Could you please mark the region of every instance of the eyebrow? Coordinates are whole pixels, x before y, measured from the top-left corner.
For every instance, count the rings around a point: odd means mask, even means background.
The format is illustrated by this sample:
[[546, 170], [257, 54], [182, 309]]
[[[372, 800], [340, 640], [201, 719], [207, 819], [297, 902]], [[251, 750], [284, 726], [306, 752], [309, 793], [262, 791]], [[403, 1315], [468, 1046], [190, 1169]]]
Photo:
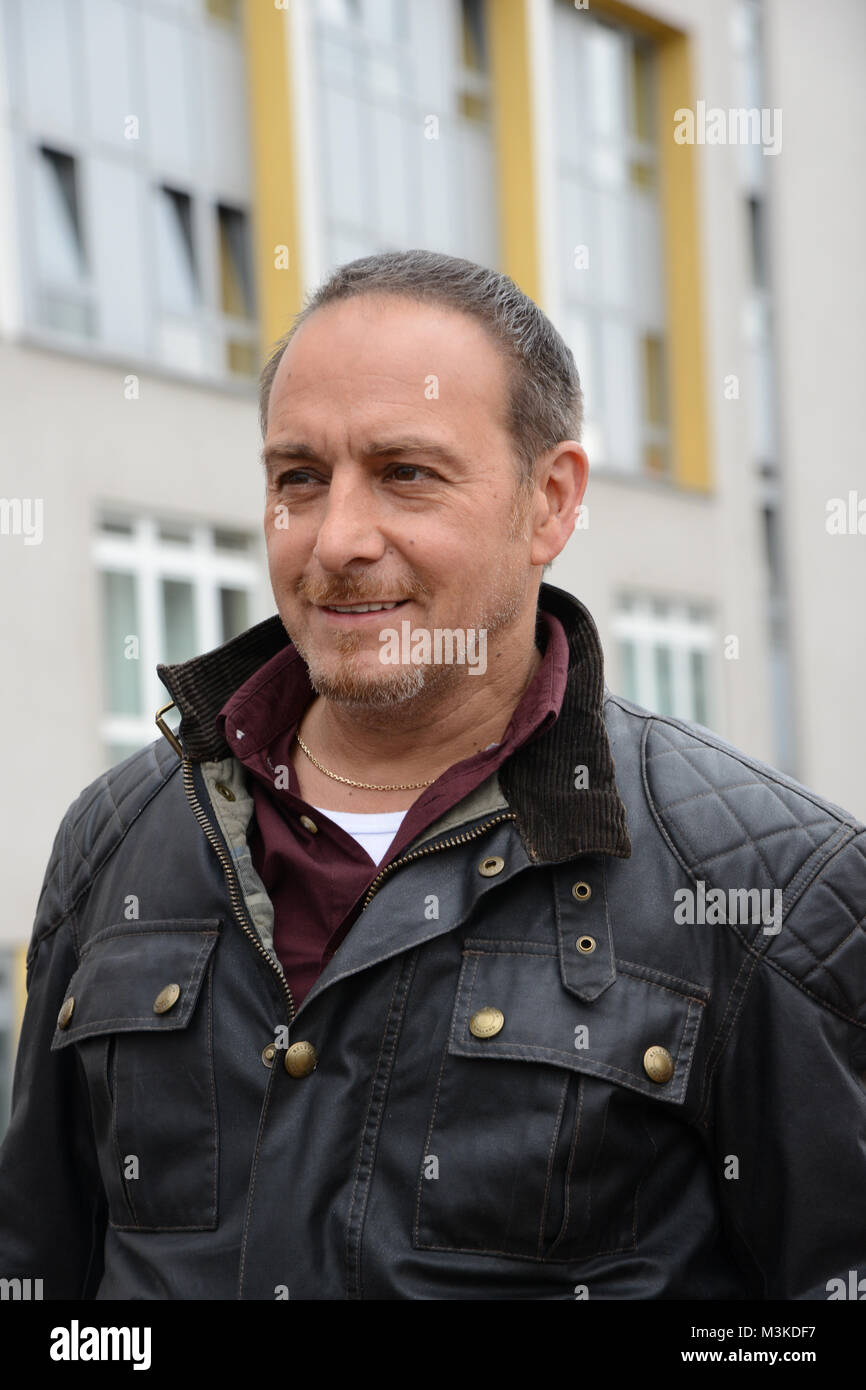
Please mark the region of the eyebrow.
[[[464, 460], [446, 445], [420, 436], [409, 435], [396, 438], [371, 441], [363, 450], [363, 455], [368, 458], [388, 457], [395, 454], [408, 455], [420, 454], [438, 458], [456, 468], [465, 468]], [[321, 457], [312, 446], [302, 441], [282, 440], [266, 446], [261, 451], [261, 459], [266, 468], [277, 461], [290, 459], [321, 463]]]

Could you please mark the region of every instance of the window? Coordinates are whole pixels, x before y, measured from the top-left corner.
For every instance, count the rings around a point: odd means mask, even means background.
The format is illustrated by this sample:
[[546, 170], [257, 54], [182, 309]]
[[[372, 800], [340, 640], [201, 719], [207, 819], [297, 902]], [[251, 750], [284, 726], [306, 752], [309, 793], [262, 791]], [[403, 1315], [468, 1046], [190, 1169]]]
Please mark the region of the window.
[[563, 231], [564, 298], [563, 331], [574, 353], [586, 392], [586, 446], [594, 463], [630, 472], [662, 476], [670, 474], [670, 446], [656, 106], [656, 55], [653, 45], [641, 36], [600, 21], [558, 0], [554, 12], [556, 93], [557, 179]]
[[108, 515], [101, 519], [94, 546], [101, 593], [104, 700], [103, 737], [109, 766], [119, 761], [156, 737], [153, 719], [156, 709], [170, 698], [155, 672], [156, 663], [174, 664], [220, 645], [251, 626], [259, 569], [246, 533], [153, 517], [133, 519]]
[[379, 250], [426, 246], [489, 264], [498, 263], [493, 150], [489, 115], [490, 93], [484, 11], [482, 0], [437, 0], [437, 4], [408, 5], [402, 0], [329, 0], [314, 7], [313, 41], [317, 66], [316, 94], [322, 197], [321, 220], [327, 267]]
[[162, 361], [186, 371], [202, 372], [206, 363], [206, 350], [202, 330], [203, 296], [193, 200], [187, 191], [160, 185], [155, 191], [156, 253], [159, 305], [157, 352]]
[[459, 107], [461, 116], [470, 121], [485, 121], [489, 114], [489, 95], [487, 49], [487, 40], [484, 19], [484, 0], [461, 0], [461, 57], [459, 81]]
[[164, 309], [179, 313], [194, 313], [200, 302], [199, 275], [192, 223], [192, 201], [189, 194], [169, 187], [162, 187], [157, 190], [157, 252], [159, 271], [160, 300]]
[[245, 44], [240, 30], [241, 0], [150, 0], [141, 6], [112, 0], [23, 4], [0, 5], [0, 47], [9, 48], [9, 69], [15, 71], [15, 120], [9, 130], [13, 168], [25, 170], [21, 247], [24, 310], [28, 323], [53, 345], [108, 354], [130, 366], [158, 364], [213, 381], [254, 378], [259, 366], [249, 229], [251, 178]]
[[241, 317], [250, 317], [253, 311], [252, 269], [250, 263], [246, 215], [240, 210], [219, 205], [217, 209], [219, 231], [221, 297], [223, 313]]
[[612, 626], [618, 663], [619, 689], [625, 697], [653, 711], [706, 725], [715, 716], [710, 703], [710, 664], [714, 638], [709, 610], [699, 605], [629, 594], [620, 596]]
[[[248, 379], [258, 371], [258, 350], [255, 320], [254, 280], [248, 215], [242, 208], [217, 202], [210, 211], [185, 191], [164, 185], [155, 190], [156, 250], [160, 296], [160, 355], [166, 361], [190, 371], [203, 370], [209, 356], [219, 355], [218, 368]], [[202, 265], [214, 263], [216, 267], [212, 285], [203, 275]], [[215, 243], [211, 253], [210, 235]]]
[[36, 152], [35, 179], [35, 235], [39, 282], [38, 315], [45, 326], [65, 332], [87, 336], [94, 332], [94, 317], [82, 220], [79, 166], [72, 155], [47, 146], [40, 146]]
[[226, 327], [226, 365], [231, 372], [249, 377], [256, 374], [258, 361], [254, 319], [255, 310], [253, 272], [248, 219], [246, 213], [240, 209], [219, 204], [216, 209], [219, 247], [220, 302], [223, 315], [232, 320]]

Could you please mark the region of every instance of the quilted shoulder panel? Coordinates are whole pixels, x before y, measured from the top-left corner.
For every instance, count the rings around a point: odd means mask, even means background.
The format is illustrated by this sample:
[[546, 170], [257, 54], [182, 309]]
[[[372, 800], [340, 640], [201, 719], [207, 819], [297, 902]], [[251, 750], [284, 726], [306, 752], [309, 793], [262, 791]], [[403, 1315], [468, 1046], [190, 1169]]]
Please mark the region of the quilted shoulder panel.
[[834, 856], [785, 920], [782, 931], [771, 943], [768, 954], [776, 967], [794, 978], [800, 986], [866, 1030], [866, 834], [865, 830], [849, 842]]
[[781, 892], [781, 911], [779, 923], [727, 917], [728, 927], [773, 967], [814, 998], [852, 1022], [866, 1028], [866, 828], [854, 816], [771, 767], [747, 756], [700, 726], [660, 717], [618, 701], [629, 714], [642, 716], [644, 785], [654, 817], [673, 852], [696, 885], [723, 890], [728, 902], [745, 890], [767, 890], [767, 905]]
[[648, 716], [644, 734], [644, 767], [647, 790], [656, 815], [690, 875], [723, 889], [752, 886], [782, 889], [784, 910], [790, 909], [828, 860], [862, 828], [852, 815], [769, 766], [751, 758], [699, 726], [656, 716]]
[[[152, 798], [181, 767], [179, 760], [164, 738], [161, 737], [110, 769], [85, 787], [66, 812], [58, 837], [58, 843], [62, 842], [65, 856], [61, 869], [62, 893], [56, 907], [64, 914], [72, 908]], [[49, 931], [56, 924], [44, 913], [39, 929]]]

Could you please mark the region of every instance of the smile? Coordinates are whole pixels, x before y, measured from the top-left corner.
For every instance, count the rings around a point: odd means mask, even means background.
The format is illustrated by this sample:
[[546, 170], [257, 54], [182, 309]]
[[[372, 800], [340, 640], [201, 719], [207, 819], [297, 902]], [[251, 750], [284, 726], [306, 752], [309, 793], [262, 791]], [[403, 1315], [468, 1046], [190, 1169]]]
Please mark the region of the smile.
[[404, 600], [350, 605], [345, 606], [327, 605], [328, 611], [334, 611], [344, 613], [359, 613], [390, 610], [400, 605]]
[[318, 605], [318, 611], [328, 620], [335, 622], [339, 620], [344, 626], [349, 618], [352, 626], [368, 623], [379, 614], [392, 611], [407, 604], [409, 599], [391, 601], [387, 600], [346, 605]]

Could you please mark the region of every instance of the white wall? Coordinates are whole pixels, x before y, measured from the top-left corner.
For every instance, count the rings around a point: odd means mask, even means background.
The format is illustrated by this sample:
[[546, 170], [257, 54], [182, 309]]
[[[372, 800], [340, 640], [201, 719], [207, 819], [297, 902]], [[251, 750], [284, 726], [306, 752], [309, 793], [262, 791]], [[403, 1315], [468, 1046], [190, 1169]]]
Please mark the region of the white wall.
[[[142, 374], [139, 400], [124, 399], [124, 369], [0, 341], [0, 418], [2, 422], [1, 494], [6, 498], [43, 498], [44, 534], [40, 545], [26, 545], [21, 535], [0, 535], [0, 590], [4, 595], [4, 677], [0, 691], [0, 725], [4, 730], [4, 776], [9, 793], [0, 811], [0, 841], [5, 846], [0, 940], [27, 938], [53, 835], [66, 806], [106, 765], [99, 728], [103, 710], [102, 651], [99, 628], [100, 598], [91, 549], [94, 518], [105, 502], [168, 519], [188, 517], [260, 534], [264, 498], [254, 391], [212, 391]], [[263, 540], [259, 546], [264, 580], [252, 622], [275, 611], [267, 584]]]
[[866, 818], [866, 722], [863, 715], [866, 663], [863, 608], [866, 595], [866, 535], [828, 535], [826, 501], [855, 491], [866, 500], [866, 400], [863, 341], [866, 318], [866, 181], [866, 9], [860, 0], [834, 0], [816, 7], [806, 0], [768, 0], [768, 88], [774, 105], [783, 108], [783, 146], [771, 169], [775, 216], [772, 231], [772, 270], [778, 309], [777, 361], [781, 412], [783, 469], [788, 499], [787, 535], [796, 696], [799, 708], [800, 770], [804, 781], [860, 816]]

